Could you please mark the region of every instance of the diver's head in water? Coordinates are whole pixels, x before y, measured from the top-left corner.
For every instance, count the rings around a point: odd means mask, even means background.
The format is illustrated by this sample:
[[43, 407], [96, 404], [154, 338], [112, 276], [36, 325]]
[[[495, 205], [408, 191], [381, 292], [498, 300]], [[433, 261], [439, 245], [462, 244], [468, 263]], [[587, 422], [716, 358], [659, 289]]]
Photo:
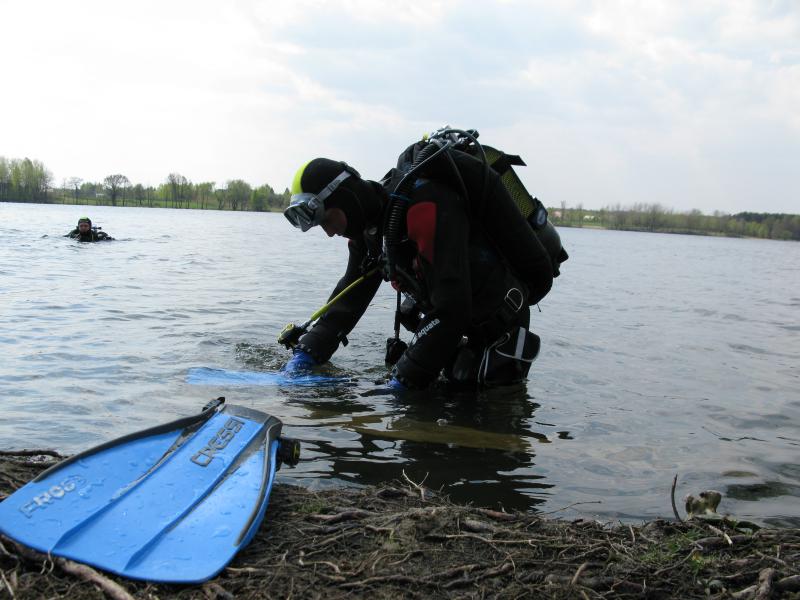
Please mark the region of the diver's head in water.
[[344, 162], [323, 158], [316, 158], [303, 165], [297, 172], [292, 183], [290, 204], [284, 212], [284, 216], [296, 227], [305, 231], [317, 225], [321, 226], [328, 236], [340, 235], [355, 240], [367, 229], [378, 224], [383, 210], [385, 196], [379, 184], [362, 179], [357, 171]]
[[78, 232], [83, 235], [90, 233], [92, 225], [91, 220], [87, 217], [81, 217], [78, 221], [77, 226]]

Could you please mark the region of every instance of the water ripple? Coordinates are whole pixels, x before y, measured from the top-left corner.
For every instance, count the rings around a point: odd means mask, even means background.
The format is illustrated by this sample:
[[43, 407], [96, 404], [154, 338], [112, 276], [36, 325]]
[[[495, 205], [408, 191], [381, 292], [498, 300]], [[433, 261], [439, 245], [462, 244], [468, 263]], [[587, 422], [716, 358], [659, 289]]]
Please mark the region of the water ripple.
[[[552, 292], [531, 315], [532, 328], [542, 337], [542, 349], [527, 384], [475, 394], [437, 386], [424, 393], [398, 397], [385, 391], [384, 343], [392, 328], [395, 294], [385, 285], [334, 360], [329, 373], [350, 377], [352, 384], [327, 388], [194, 386], [184, 382], [190, 366], [265, 372], [277, 371], [290, 354], [273, 342], [287, 321], [301, 322], [324, 303], [347, 262], [347, 242], [315, 234], [297, 235], [279, 214], [2, 204], [0, 224], [0, 314], [4, 325], [0, 341], [0, 447], [43, 446], [73, 452], [109, 438], [194, 412], [212, 396], [227, 395], [228, 401], [273, 413], [284, 420], [286, 433], [303, 441], [303, 459], [296, 469], [281, 471], [281, 480], [316, 487], [378, 483], [407, 475], [458, 499], [484, 506], [552, 510], [577, 502], [592, 502], [585, 515], [637, 519], [670, 515], [667, 488], [675, 471], [682, 474], [678, 495], [714, 488], [724, 491], [723, 511], [783, 526], [800, 523], [800, 470], [797, 466], [800, 426], [798, 386], [800, 279], [787, 276], [800, 262], [800, 244], [566, 229], [560, 233], [571, 256]], [[99, 245], [79, 244], [59, 236], [86, 211], [121, 242]]]

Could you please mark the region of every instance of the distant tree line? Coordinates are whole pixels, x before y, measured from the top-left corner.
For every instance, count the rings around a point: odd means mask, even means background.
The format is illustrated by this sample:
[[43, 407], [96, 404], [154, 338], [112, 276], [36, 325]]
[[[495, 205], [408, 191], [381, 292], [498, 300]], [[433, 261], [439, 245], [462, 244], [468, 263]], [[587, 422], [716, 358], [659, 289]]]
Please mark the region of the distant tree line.
[[288, 188], [279, 194], [267, 184], [255, 188], [241, 179], [230, 180], [220, 186], [213, 182], [193, 183], [180, 173], [170, 173], [159, 186], [146, 186], [139, 183], [132, 183], [124, 174], [110, 174], [101, 182], [89, 182], [75, 176], [65, 179], [60, 187], [53, 187], [53, 176], [41, 162], [28, 159], [6, 159], [0, 156], [0, 201], [85, 204], [98, 205], [182, 208], [252, 211], [281, 210], [288, 206], [290, 195]]
[[630, 207], [610, 206], [598, 210], [584, 209], [581, 204], [569, 209], [563, 202], [560, 207], [548, 209], [550, 219], [557, 225], [580, 227], [596, 227], [610, 229], [670, 233], [728, 236], [800, 241], [800, 215], [746, 212], [731, 215], [716, 211], [711, 215], [707, 215], [696, 209], [685, 212], [678, 212], [657, 204], [636, 204]]
[[52, 182], [52, 175], [40, 161], [26, 159], [6, 159], [0, 155], [0, 201], [7, 201], [38, 202], [47, 201]]
[[[75, 177], [66, 178], [60, 187], [53, 187], [53, 176], [40, 161], [26, 159], [7, 159], [0, 156], [0, 201], [65, 203], [124, 206], [187, 208], [251, 211], [281, 210], [288, 206], [290, 195], [288, 188], [278, 194], [269, 184], [254, 188], [241, 179], [230, 180], [220, 187], [214, 182], [193, 183], [179, 173], [171, 173], [156, 187], [133, 184], [124, 174], [110, 174], [101, 182], [91, 182]], [[560, 207], [549, 208], [550, 218], [556, 225], [670, 233], [731, 236], [786, 240], [800, 240], [800, 215], [745, 212], [732, 215], [719, 212], [707, 216], [697, 209], [686, 212], [678, 212], [657, 204], [636, 204], [630, 207], [608, 206], [598, 210], [584, 209], [581, 204], [570, 208], [563, 201]]]

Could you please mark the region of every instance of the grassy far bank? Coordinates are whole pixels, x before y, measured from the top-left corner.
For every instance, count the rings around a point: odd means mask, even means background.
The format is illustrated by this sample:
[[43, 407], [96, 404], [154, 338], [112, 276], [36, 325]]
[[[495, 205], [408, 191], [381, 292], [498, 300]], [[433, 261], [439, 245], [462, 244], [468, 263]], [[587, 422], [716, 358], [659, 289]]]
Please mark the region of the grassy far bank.
[[268, 184], [254, 189], [242, 180], [228, 181], [225, 188], [215, 188], [213, 182], [195, 185], [188, 183], [175, 189], [169, 186], [159, 188], [119, 189], [113, 199], [104, 191], [90, 191], [78, 194], [62, 189], [51, 190], [47, 203], [99, 206], [125, 206], [153, 208], [164, 208], [247, 211], [263, 212], [270, 211], [281, 211], [289, 204], [290, 194], [288, 189], [279, 195]]
[[[712, 524], [698, 519], [685, 522], [658, 520], [638, 525], [604, 524], [589, 520], [567, 521], [533, 513], [513, 513], [456, 504], [409, 480], [403, 483], [391, 482], [378, 488], [314, 491], [283, 485], [275, 485], [265, 520], [252, 543], [209, 583], [190, 586], [150, 584], [108, 575], [67, 560], [34, 553], [6, 538], [0, 539], [0, 592], [15, 598], [218, 598], [473, 598], [740, 598], [800, 598], [800, 529], [737, 529], [729, 522]], [[48, 456], [0, 455], [0, 500], [54, 463]]]
[[559, 208], [548, 208], [550, 218], [554, 225], [665, 233], [708, 235], [800, 241], [800, 215], [745, 212], [732, 215], [717, 212], [712, 215], [706, 215], [697, 210], [685, 212], [677, 212], [658, 205], [639, 204], [632, 207], [608, 207], [597, 210], [583, 209], [582, 207], [568, 208], [564, 204]]
[[[634, 208], [601, 209], [597, 210], [553, 208], [548, 209], [550, 219], [556, 226], [648, 232], [755, 238], [800, 241], [800, 215], [760, 213], [749, 213], [704, 215], [698, 211], [679, 213], [658, 207], [651, 208], [638, 206]], [[167, 200], [157, 199], [145, 204], [131, 203], [121, 205], [158, 207], [227, 210], [247, 210], [281, 212], [288, 204], [288, 192], [282, 201], [269, 204], [242, 205], [237, 209], [233, 209], [224, 202], [207, 203], [192, 198], [177, 205]], [[97, 198], [80, 202], [68, 196], [62, 196], [59, 203], [91, 205], [110, 205], [105, 198]]]
[[[658, 207], [651, 208], [639, 206], [632, 208], [601, 209], [597, 210], [581, 209], [548, 208], [549, 218], [556, 226], [631, 231], [771, 239], [800, 241], [800, 215], [760, 213], [749, 213], [704, 215], [698, 211], [679, 213]], [[269, 202], [256, 200], [231, 205], [217, 189], [218, 195], [212, 199], [188, 198], [176, 201], [157, 196], [143, 198], [139, 200], [120, 197], [116, 205], [157, 208], [179, 208], [209, 210], [231, 210], [265, 212], [280, 212], [288, 205], [289, 191]], [[79, 198], [66, 194], [58, 195], [53, 191], [44, 203], [52, 203], [91, 206], [114, 206], [107, 197]]]
[[204, 210], [227, 211], [281, 212], [285, 207], [278, 203], [258, 205], [252, 208], [249, 203], [244, 207], [238, 206], [234, 210], [227, 201], [220, 203], [216, 198], [212, 201], [196, 199], [187, 199], [177, 203], [161, 198], [144, 199], [141, 203], [137, 201], [128, 199], [124, 200], [120, 199], [115, 206], [105, 198], [101, 197], [86, 199], [78, 199], [68, 196], [62, 196], [45, 203], [50, 204], [79, 205], [84, 206], [112, 206], [154, 208], [170, 208]]

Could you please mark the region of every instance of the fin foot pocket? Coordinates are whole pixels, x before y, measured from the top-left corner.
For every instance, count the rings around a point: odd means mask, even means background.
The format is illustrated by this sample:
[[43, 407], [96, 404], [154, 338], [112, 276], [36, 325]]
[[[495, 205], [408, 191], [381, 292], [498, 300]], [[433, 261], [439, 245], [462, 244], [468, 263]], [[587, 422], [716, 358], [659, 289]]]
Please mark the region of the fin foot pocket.
[[220, 397], [211, 400], [206, 404], [205, 404], [201, 410], [201, 413], [220, 407], [225, 401], [225, 397], [220, 396]]
[[299, 441], [295, 439], [281, 436], [280, 440], [280, 444], [278, 452], [278, 457], [279, 463], [284, 463], [291, 467], [293, 467], [298, 464], [300, 456], [301, 446]]

